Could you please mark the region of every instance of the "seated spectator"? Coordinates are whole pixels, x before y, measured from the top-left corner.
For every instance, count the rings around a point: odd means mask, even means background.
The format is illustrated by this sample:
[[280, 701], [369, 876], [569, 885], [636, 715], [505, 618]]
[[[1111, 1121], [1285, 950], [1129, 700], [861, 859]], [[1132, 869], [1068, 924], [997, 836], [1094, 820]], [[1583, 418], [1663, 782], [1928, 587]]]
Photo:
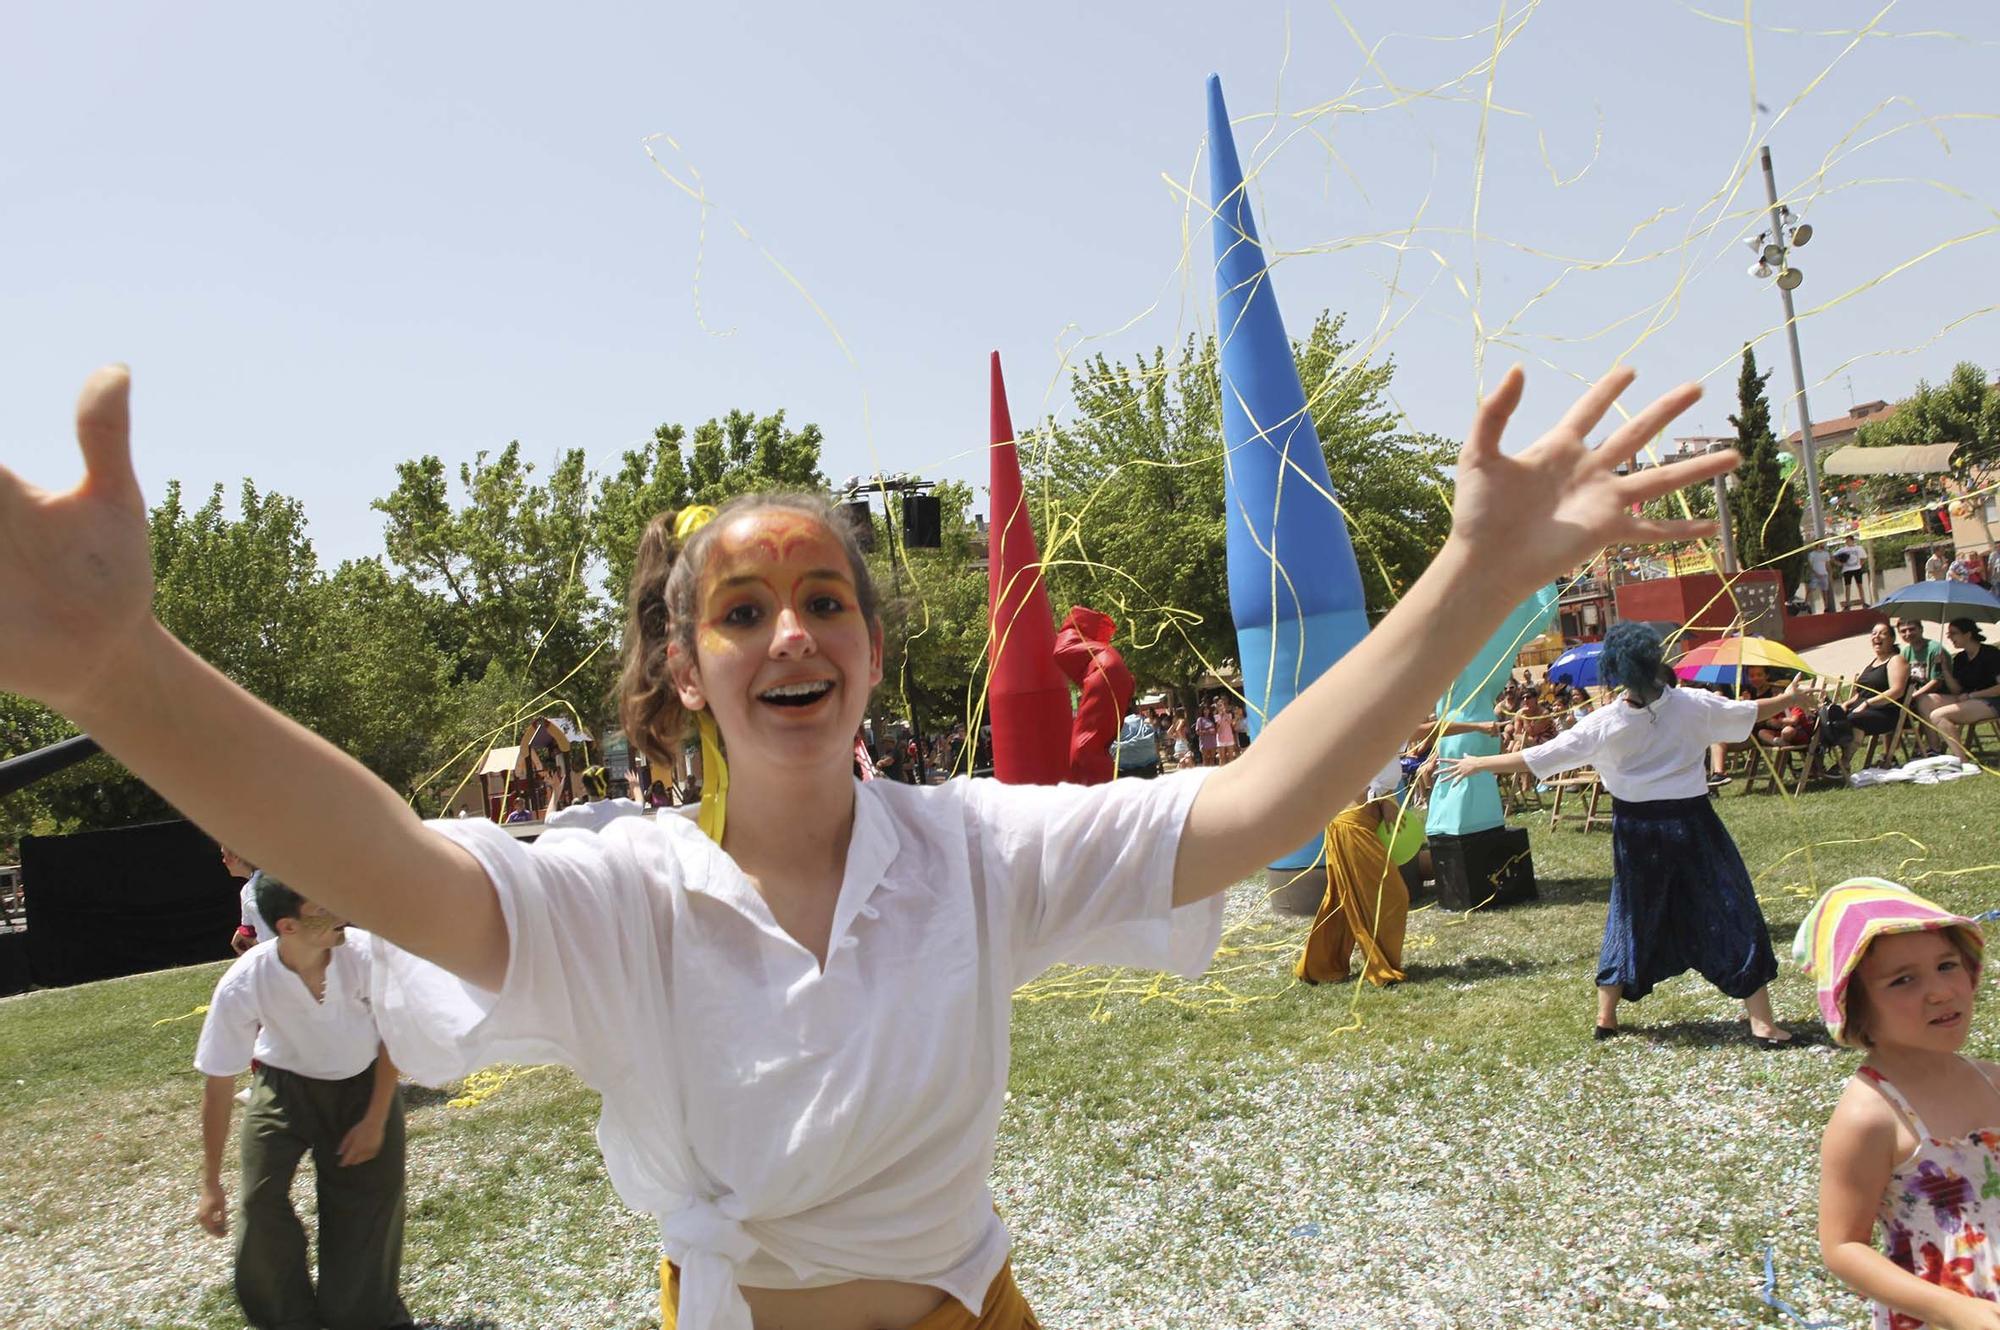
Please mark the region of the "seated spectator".
[[[1780, 717], [1775, 716], [1754, 726], [1750, 737], [1737, 741], [1714, 743], [1710, 749], [1710, 769], [1712, 780], [1727, 781], [1725, 770], [1729, 753], [1749, 749], [1753, 743], [1775, 744], [1779, 742], [1783, 723]], [[1739, 688], [1719, 690], [1747, 700], [1759, 700], [1777, 695], [1778, 691], [1764, 668], [1752, 666], [1742, 669]]]
[[2000, 649], [1986, 646], [1978, 624], [1969, 618], [1951, 620], [1946, 629], [1947, 639], [1955, 649], [1947, 665], [1949, 696], [1942, 704], [1932, 706], [1926, 719], [1942, 738], [1949, 753], [1963, 761], [1971, 760], [1961, 738], [1964, 726], [2000, 716]]
[[1556, 723], [1548, 707], [1539, 693], [1531, 693], [1523, 698], [1515, 718], [1516, 747], [1528, 747], [1553, 739], [1557, 731]]
[[525, 795], [517, 794], [511, 798], [509, 809], [504, 821], [509, 824], [516, 824], [534, 821], [534, 813], [530, 810]]
[[1898, 650], [1895, 634], [1888, 623], [1878, 623], [1870, 633], [1870, 643], [1875, 659], [1856, 677], [1857, 693], [1855, 700], [1840, 710], [1842, 717], [1851, 728], [1841, 745], [1845, 766], [1851, 769], [1853, 750], [1863, 735], [1885, 735], [1894, 731], [1903, 713], [1911, 676], [1910, 664]]

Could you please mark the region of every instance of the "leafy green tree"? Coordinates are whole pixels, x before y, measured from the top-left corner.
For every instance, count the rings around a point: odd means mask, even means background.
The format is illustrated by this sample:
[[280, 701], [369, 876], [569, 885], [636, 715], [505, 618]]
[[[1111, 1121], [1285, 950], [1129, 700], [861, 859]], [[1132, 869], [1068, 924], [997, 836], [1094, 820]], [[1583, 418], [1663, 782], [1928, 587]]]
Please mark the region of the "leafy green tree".
[[1788, 595], [1799, 584], [1805, 560], [1801, 507], [1794, 484], [1781, 477], [1777, 454], [1780, 450], [1772, 429], [1770, 405], [1764, 388], [1771, 371], [1758, 374], [1753, 348], [1744, 346], [1739, 377], [1739, 409], [1729, 419], [1737, 434], [1737, 447], [1743, 458], [1730, 499], [1733, 532], [1741, 565], [1745, 570], [1769, 567], [1780, 571]]
[[[1122, 630], [1117, 644], [1138, 678], [1190, 688], [1208, 668], [1234, 658], [1237, 650], [1227, 597], [1220, 388], [1215, 341], [1190, 338], [1170, 362], [1164, 347], [1126, 367], [1097, 356], [1073, 376], [1074, 421], [1055, 425], [1021, 446], [1031, 508], [1056, 601], [1087, 603], [1112, 615]], [[1411, 432], [1389, 398], [1394, 364], [1362, 362], [1342, 333], [1343, 317], [1325, 312], [1294, 350], [1314, 423], [1350, 531], [1370, 612], [1384, 613], [1436, 554], [1450, 528], [1448, 471], [1457, 446], [1441, 437]]]
[[783, 410], [762, 417], [734, 409], [721, 419], [710, 419], [695, 429], [691, 443], [683, 425], [661, 424], [644, 447], [624, 453], [618, 468], [599, 482], [590, 519], [604, 563], [603, 590], [613, 607], [625, 604], [638, 541], [654, 514], [696, 503], [717, 504], [734, 495], [758, 490], [779, 489], [820, 492], [828, 485], [818, 469], [823, 438], [818, 426], [810, 423], [797, 430], [787, 429]]
[[315, 586], [317, 611], [303, 646], [301, 669], [313, 728], [366, 765], [391, 786], [407, 794], [425, 770], [436, 746], [434, 734], [451, 703], [452, 655], [431, 635], [437, 607], [413, 582], [393, 576], [379, 559], [347, 560]]
[[615, 665], [608, 643], [611, 619], [588, 583], [594, 532], [590, 514], [590, 478], [581, 448], [560, 454], [545, 483], [536, 483], [516, 441], [494, 456], [482, 452], [457, 472], [466, 501], [455, 506], [443, 462], [431, 455], [398, 465], [396, 490], [373, 505], [386, 516], [384, 538], [388, 556], [420, 590], [437, 595], [448, 609], [440, 639], [461, 642], [454, 678], [481, 678], [496, 664], [535, 691], [568, 698], [593, 725], [598, 720]]
[[[1954, 443], [1958, 445], [1952, 456], [1952, 475], [1962, 483], [1977, 484], [1975, 477], [2000, 459], [2000, 390], [1974, 362], [1960, 362], [1940, 386], [1920, 381], [1913, 395], [1896, 405], [1894, 411], [1860, 425], [1854, 446], [1868, 447]], [[1868, 512], [1887, 512], [1911, 507], [1920, 496], [1910, 491], [1917, 478], [1901, 475], [1867, 478], [1859, 492], [1860, 503]]]
[[984, 564], [985, 542], [969, 514], [973, 496], [970, 485], [945, 481], [932, 491], [940, 501], [940, 547], [934, 550], [899, 547], [892, 552], [886, 533], [879, 535], [869, 561], [881, 600], [885, 639], [884, 678], [875, 710], [905, 716], [913, 712], [927, 734], [943, 732], [956, 723], [971, 721], [983, 689], [988, 660], [988, 582]]

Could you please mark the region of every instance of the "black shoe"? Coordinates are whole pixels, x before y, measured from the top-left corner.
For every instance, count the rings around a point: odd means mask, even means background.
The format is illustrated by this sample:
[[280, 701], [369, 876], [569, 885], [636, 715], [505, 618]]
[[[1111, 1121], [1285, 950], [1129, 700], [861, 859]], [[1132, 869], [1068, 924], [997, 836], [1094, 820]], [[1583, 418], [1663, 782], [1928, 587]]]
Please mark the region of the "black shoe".
[[1763, 1050], [1776, 1050], [1794, 1047], [1802, 1042], [1796, 1035], [1783, 1039], [1760, 1036], [1753, 1033], [1751, 1037], [1753, 1043]]
[[1610, 1039], [1622, 1033], [1622, 1027], [1618, 1026], [1607, 1027], [1600, 1025], [1593, 1025], [1593, 1040], [1602, 1041]]

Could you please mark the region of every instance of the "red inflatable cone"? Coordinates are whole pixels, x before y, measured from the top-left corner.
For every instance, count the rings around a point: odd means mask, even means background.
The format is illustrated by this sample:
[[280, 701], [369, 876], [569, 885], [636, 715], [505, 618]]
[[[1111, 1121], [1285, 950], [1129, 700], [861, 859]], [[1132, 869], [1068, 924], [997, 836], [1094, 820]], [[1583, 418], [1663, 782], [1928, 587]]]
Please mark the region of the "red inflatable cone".
[[1054, 622], [1043, 578], [1037, 544], [1025, 498], [998, 351], [991, 358], [990, 442], [989, 617], [991, 666], [987, 691], [995, 774], [1003, 783], [1057, 784], [1070, 772], [1068, 749], [1072, 722], [1069, 686], [1056, 665]]

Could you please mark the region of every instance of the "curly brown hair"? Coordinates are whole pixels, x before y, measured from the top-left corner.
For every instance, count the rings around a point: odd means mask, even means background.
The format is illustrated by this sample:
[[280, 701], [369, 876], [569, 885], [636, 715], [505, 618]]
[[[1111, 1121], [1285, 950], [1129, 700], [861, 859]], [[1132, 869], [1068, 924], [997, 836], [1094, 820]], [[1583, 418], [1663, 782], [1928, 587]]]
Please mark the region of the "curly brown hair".
[[740, 495], [721, 503], [714, 518], [680, 542], [674, 534], [679, 511], [662, 511], [651, 520], [638, 545], [630, 588], [619, 687], [619, 716], [629, 742], [653, 764], [670, 764], [694, 729], [693, 718], [680, 699], [669, 666], [669, 651], [676, 646], [690, 659], [694, 656], [701, 576], [715, 533], [728, 521], [748, 513], [774, 509], [805, 514], [820, 522], [843, 547], [855, 585], [859, 608], [870, 627], [880, 626], [878, 599], [869, 569], [849, 523], [827, 499], [810, 493], [776, 491]]

